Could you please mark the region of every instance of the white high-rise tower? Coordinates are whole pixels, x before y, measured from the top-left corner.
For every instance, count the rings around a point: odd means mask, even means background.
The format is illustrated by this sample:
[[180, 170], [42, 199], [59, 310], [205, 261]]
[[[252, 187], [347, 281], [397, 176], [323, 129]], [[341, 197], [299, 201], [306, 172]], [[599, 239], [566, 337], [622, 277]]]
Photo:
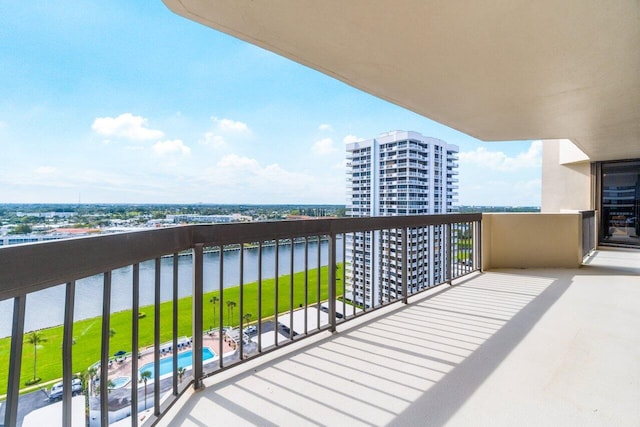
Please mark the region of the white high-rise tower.
[[[355, 217], [438, 214], [457, 212], [457, 146], [410, 131], [393, 131], [372, 139], [347, 144], [347, 215]], [[399, 296], [401, 277], [400, 232], [383, 231], [374, 233], [362, 233], [347, 236], [347, 278], [353, 285], [355, 295], [350, 296], [355, 302], [369, 306]], [[409, 289], [419, 289], [428, 285], [430, 276], [437, 283], [444, 273], [444, 254], [441, 248], [442, 235], [439, 229], [416, 229], [410, 231], [408, 242], [408, 254], [412, 257], [421, 257], [428, 262], [414, 263], [409, 259], [409, 274], [407, 282]], [[430, 241], [432, 250], [428, 252], [426, 243]]]

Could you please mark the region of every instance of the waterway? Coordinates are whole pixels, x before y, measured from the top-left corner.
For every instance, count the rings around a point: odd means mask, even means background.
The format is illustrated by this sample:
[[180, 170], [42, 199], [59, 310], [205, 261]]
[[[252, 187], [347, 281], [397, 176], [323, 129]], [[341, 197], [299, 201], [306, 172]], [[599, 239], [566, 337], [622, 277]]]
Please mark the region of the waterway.
[[[29, 294], [27, 298], [25, 321], [25, 331], [29, 331], [63, 324], [65, 301], [65, 286], [61, 285]], [[102, 315], [103, 275], [96, 275], [76, 281], [74, 320], [79, 320]], [[132, 265], [112, 271], [111, 311], [115, 312], [130, 309], [132, 305]], [[150, 305], [154, 303], [155, 262], [151, 260], [140, 264], [140, 306]], [[223, 251], [223, 288], [239, 285], [240, 267], [240, 249]], [[204, 291], [208, 292], [219, 289], [220, 284], [219, 275], [220, 253], [216, 251], [204, 254]], [[192, 295], [192, 256], [179, 256], [178, 293], [180, 298]], [[160, 280], [161, 284], [161, 301], [169, 301], [172, 297], [173, 271], [173, 257], [161, 258]], [[258, 248], [245, 248], [244, 253], [244, 284], [258, 280]], [[11, 330], [13, 300], [0, 301], [0, 337], [10, 336]], [[272, 278], [276, 276], [275, 260], [275, 246], [265, 246], [262, 250], [262, 279]], [[291, 245], [280, 245], [278, 275], [288, 274], [291, 270]], [[294, 272], [305, 271], [305, 245], [297, 242], [294, 246]], [[308, 242], [308, 267], [312, 269], [318, 267], [318, 242]], [[323, 240], [320, 244], [320, 266], [328, 265], [328, 242]], [[336, 252], [338, 263], [343, 259], [342, 241], [339, 239]]]

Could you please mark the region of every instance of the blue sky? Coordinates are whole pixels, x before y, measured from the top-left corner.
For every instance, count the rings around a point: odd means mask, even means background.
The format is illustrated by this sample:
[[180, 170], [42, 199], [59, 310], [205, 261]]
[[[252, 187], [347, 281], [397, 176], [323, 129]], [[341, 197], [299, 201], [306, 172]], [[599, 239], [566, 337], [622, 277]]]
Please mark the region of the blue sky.
[[12, 2], [0, 0], [0, 150], [3, 160], [0, 170], [0, 203], [201, 203], [345, 203], [345, 141], [370, 138], [390, 130], [413, 130], [460, 146], [460, 204], [505, 205], [540, 205], [540, 142], [485, 143], [350, 87], [317, 72], [170, 13], [161, 1], [105, 1]]

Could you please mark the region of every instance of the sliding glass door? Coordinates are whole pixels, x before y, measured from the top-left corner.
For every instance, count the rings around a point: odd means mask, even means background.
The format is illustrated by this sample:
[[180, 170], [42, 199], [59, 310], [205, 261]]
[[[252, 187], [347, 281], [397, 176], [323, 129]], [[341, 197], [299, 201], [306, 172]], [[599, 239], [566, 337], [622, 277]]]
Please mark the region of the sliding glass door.
[[605, 162], [601, 163], [601, 198], [600, 202], [601, 210], [601, 216], [600, 243], [631, 246], [640, 246], [640, 160], [635, 161]]

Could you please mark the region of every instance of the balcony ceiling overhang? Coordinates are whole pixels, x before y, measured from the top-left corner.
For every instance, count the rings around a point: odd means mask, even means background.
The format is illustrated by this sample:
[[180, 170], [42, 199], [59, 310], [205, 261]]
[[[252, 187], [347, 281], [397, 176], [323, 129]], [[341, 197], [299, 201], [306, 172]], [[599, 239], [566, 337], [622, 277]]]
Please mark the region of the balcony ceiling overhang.
[[570, 139], [594, 161], [640, 157], [640, 2], [636, 0], [605, 1], [599, 0], [527, 0], [468, 2], [421, 0], [376, 1], [364, 0], [291, 0], [269, 1], [235, 0], [162, 0], [170, 9], [187, 18], [271, 51], [326, 74], [364, 91], [483, 140]]

